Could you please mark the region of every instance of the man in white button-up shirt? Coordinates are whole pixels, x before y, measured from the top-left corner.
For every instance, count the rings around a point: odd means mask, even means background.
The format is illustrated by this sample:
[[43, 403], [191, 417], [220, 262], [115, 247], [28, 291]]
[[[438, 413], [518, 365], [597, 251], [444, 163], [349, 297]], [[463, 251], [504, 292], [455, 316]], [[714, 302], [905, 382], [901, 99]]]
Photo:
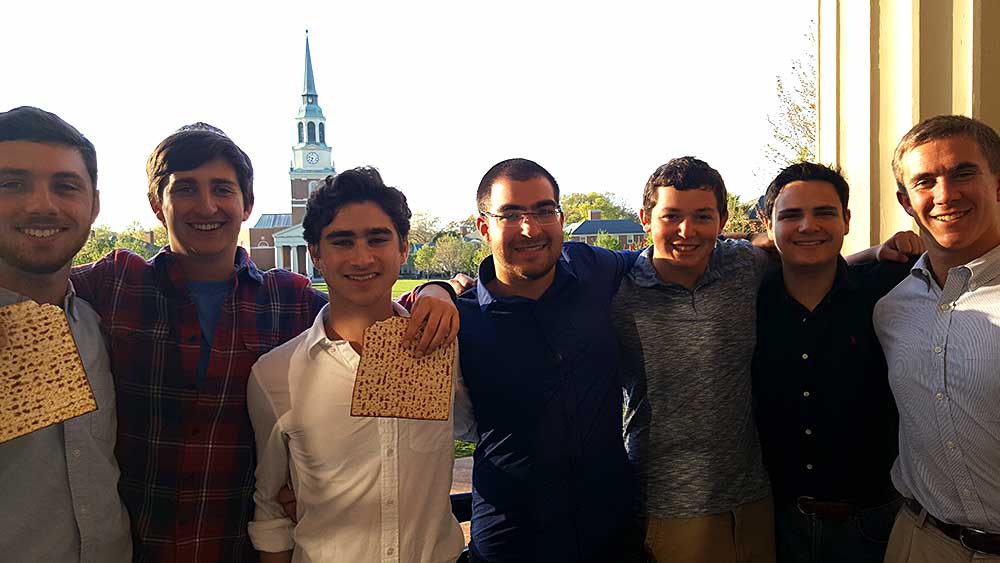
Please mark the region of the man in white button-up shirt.
[[892, 469], [892, 482], [908, 501], [897, 517], [885, 561], [895, 563], [943, 563], [977, 561], [1000, 561], [1000, 222], [1000, 137], [987, 125], [963, 116], [937, 116], [917, 124], [901, 139], [893, 160], [900, 204], [918, 223], [927, 250], [906, 278], [876, 305], [874, 323], [889, 366], [889, 379], [900, 414], [899, 456]]
[[[351, 397], [366, 328], [376, 322], [409, 313], [392, 301], [391, 290], [406, 255], [410, 213], [403, 193], [384, 185], [377, 171], [361, 167], [327, 180], [310, 198], [302, 227], [313, 261], [329, 285], [330, 301], [309, 330], [261, 357], [252, 370], [248, 388], [248, 406], [257, 441], [256, 514], [248, 530], [264, 561], [425, 563], [452, 562], [462, 553], [464, 537], [451, 511], [449, 498], [453, 461], [453, 426], [467, 426], [472, 414], [460, 380], [456, 378], [455, 416], [445, 422], [350, 416]], [[297, 496], [297, 525], [285, 515], [276, 495], [289, 481]]]

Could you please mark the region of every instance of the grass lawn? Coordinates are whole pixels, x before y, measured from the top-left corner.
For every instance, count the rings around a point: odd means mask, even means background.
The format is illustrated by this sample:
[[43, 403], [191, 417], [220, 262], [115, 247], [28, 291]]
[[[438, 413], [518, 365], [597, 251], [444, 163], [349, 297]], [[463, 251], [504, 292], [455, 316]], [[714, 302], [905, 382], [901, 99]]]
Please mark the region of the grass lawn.
[[[399, 279], [394, 285], [392, 289], [392, 295], [393, 299], [398, 298], [401, 294], [411, 290], [427, 280]], [[471, 456], [475, 448], [474, 443], [459, 441], [455, 440], [454, 445], [455, 458], [462, 458]], [[321, 282], [313, 283], [313, 285], [316, 289], [323, 292], [328, 292], [328, 287], [326, 283]]]
[[[399, 279], [394, 285], [392, 289], [392, 298], [397, 299], [402, 294], [412, 289], [428, 280]], [[328, 287], [326, 283], [322, 282], [317, 282], [312, 285], [318, 290], [324, 292], [328, 292]]]

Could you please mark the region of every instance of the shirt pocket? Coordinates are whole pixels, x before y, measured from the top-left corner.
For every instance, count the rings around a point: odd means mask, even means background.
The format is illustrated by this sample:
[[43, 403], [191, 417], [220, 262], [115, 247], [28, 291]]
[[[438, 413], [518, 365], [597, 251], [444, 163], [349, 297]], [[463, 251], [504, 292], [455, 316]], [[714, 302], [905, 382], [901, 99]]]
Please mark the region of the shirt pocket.
[[1000, 355], [973, 351], [966, 357], [957, 360], [957, 372], [948, 373], [949, 397], [974, 420], [1000, 432], [1000, 372]]

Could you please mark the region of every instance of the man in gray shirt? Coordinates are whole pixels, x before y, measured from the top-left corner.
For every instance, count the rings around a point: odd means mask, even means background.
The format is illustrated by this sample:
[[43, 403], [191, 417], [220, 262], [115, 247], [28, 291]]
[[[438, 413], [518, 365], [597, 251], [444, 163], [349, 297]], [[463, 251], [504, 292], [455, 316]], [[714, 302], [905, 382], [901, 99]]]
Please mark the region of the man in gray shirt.
[[125, 562], [132, 558], [128, 516], [117, 492], [119, 469], [113, 453], [116, 430], [114, 390], [97, 314], [84, 300], [76, 298], [69, 276], [71, 260], [86, 241], [100, 205], [96, 188], [96, 156], [94, 146], [77, 130], [53, 114], [35, 108], [21, 107], [0, 114], [0, 307], [27, 300], [63, 307], [99, 410], [36, 431], [0, 444], [0, 496], [4, 505], [0, 515], [0, 560], [23, 562]]
[[918, 224], [927, 250], [906, 278], [877, 304], [873, 321], [889, 367], [889, 380], [899, 411], [899, 455], [891, 471], [893, 484], [908, 501], [896, 518], [885, 561], [897, 563], [992, 561], [1000, 563], [1000, 223], [1000, 136], [986, 124], [963, 116], [936, 116], [917, 124], [900, 140], [893, 159], [898, 201]]
[[718, 239], [728, 217], [726, 188], [719, 173], [702, 160], [682, 156], [658, 168], [646, 184], [640, 218], [645, 230], [652, 235], [653, 246], [646, 249], [623, 281], [613, 303], [612, 320], [621, 344], [626, 392], [626, 447], [645, 491], [643, 502], [648, 520], [646, 543], [658, 561], [692, 563], [774, 562], [773, 508], [750, 403], [750, 367], [755, 343], [756, 293], [770, 260], [766, 253], [744, 241]]

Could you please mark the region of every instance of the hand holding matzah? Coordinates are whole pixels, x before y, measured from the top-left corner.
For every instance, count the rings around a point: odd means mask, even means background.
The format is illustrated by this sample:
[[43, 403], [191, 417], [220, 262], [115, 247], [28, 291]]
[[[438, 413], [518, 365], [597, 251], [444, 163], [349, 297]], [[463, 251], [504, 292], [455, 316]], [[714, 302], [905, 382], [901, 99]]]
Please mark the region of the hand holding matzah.
[[41, 305], [33, 301], [24, 301], [0, 309], [0, 442], [4, 442], [56, 423], [96, 410], [97, 406], [92, 393], [63, 310], [53, 305]]
[[407, 318], [394, 317], [369, 326], [364, 333], [363, 348], [353, 391], [351, 416], [391, 417], [430, 420], [448, 420], [451, 410], [453, 371], [457, 342], [428, 355], [416, 359], [402, 343], [407, 323]]

